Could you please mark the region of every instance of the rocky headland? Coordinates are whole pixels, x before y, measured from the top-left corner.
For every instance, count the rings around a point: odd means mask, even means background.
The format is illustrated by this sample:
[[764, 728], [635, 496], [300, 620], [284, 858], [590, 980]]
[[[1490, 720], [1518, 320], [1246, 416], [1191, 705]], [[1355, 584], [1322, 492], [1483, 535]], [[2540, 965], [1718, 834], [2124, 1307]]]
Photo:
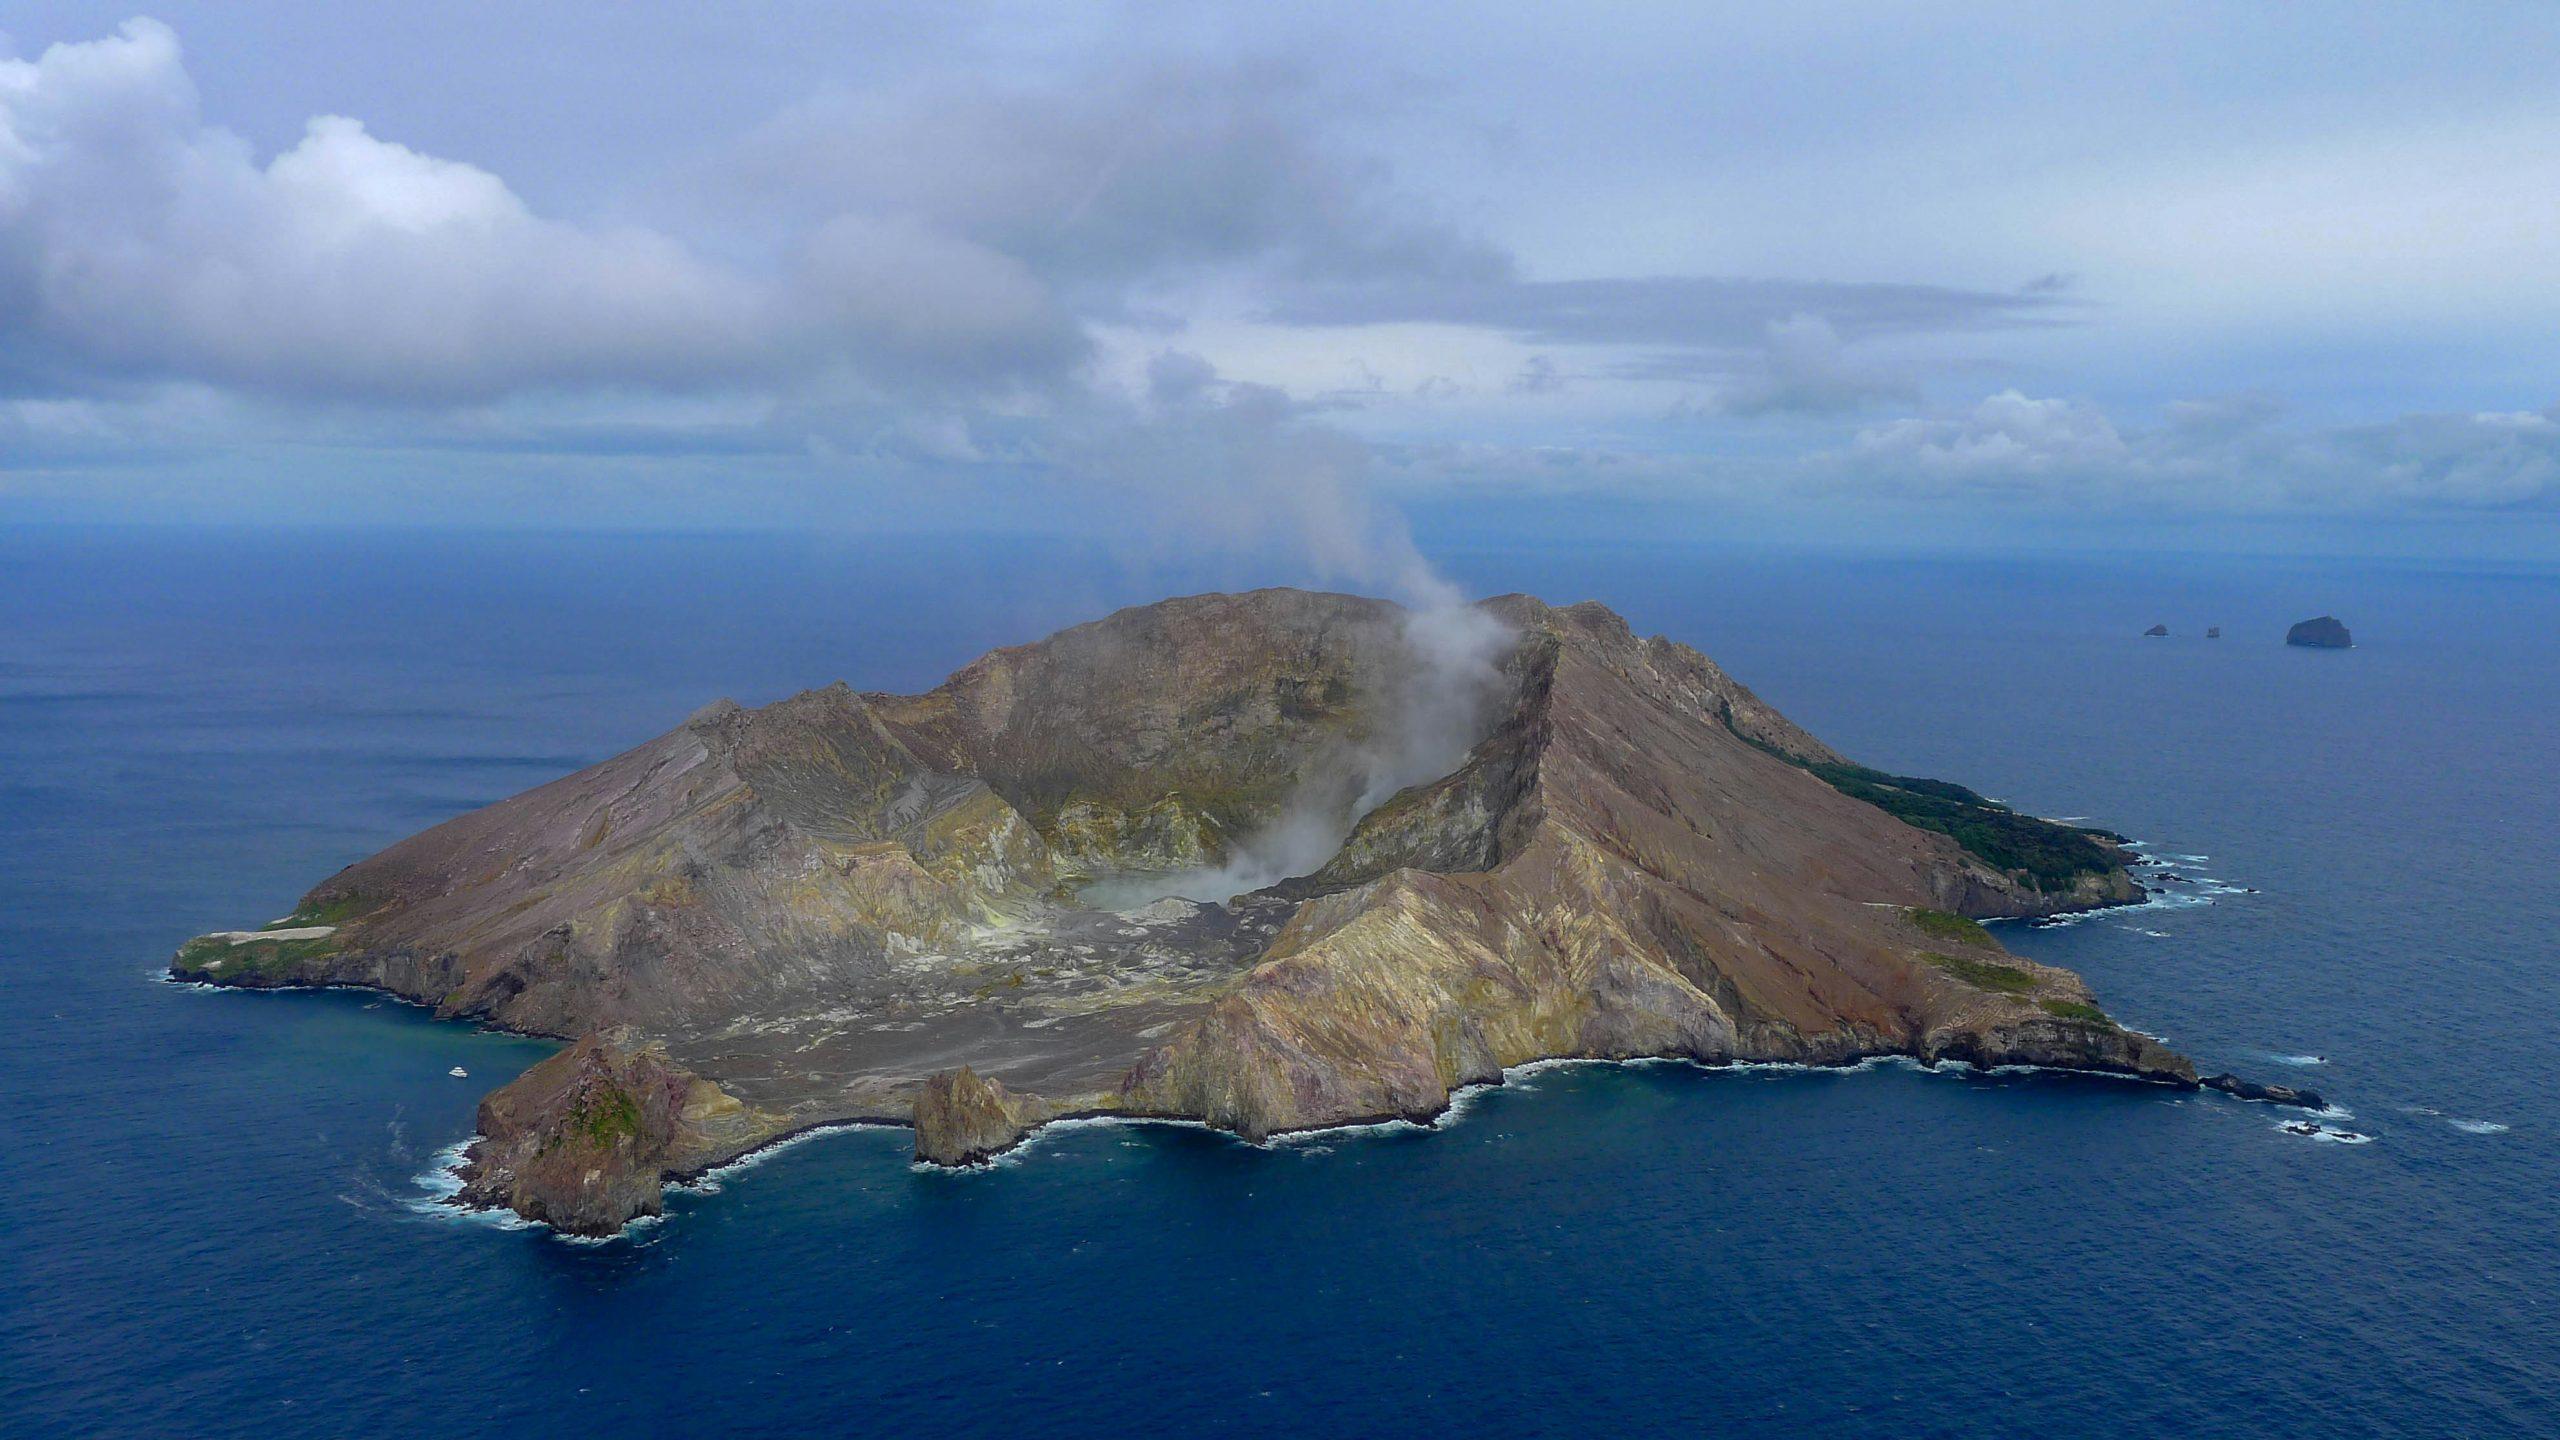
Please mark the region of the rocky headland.
[[[2196, 1088], [2191, 1061], [2108, 1018], [2079, 976], [2009, 954], [1977, 919], [2042, 916], [2140, 900], [2119, 836], [2024, 816], [1958, 785], [1866, 769], [1829, 750], [1685, 644], [1637, 636], [1609, 609], [1508, 596], [1476, 607], [1498, 639], [1475, 673], [1434, 663], [1429, 618], [1356, 596], [1273, 590], [1162, 601], [981, 658], [922, 696], [821, 688], [754, 710], [723, 700], [628, 753], [416, 835], [321, 882], [285, 920], [189, 941], [172, 972], [217, 986], [370, 986], [464, 1018], [572, 1042], [483, 1101], [459, 1199], [596, 1235], [658, 1210], [664, 1185], [811, 1127], [864, 1120], [913, 1124], [920, 1159], [979, 1162], [1069, 1114], [1194, 1119], [1256, 1141], [1286, 1131], [1439, 1114], [1455, 1091], [1541, 1058], [1847, 1063], [1874, 1056], [2085, 1070]], [[1379, 756], [1413, 750], [1416, 715], [1453, 728], [1446, 766], [1381, 796]], [[1238, 895], [1247, 860], [1313, 832], [1322, 840], [1299, 870]], [[2299, 1104], [2303, 1097], [2216, 1076], [2216, 1087]]]

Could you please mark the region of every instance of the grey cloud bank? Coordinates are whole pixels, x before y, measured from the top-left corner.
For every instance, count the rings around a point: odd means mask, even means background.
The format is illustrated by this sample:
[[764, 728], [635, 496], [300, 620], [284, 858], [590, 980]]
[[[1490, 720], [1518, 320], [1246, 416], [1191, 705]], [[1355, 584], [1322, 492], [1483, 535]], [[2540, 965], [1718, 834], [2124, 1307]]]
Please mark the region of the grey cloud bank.
[[[2457, 303], [2417, 320], [2353, 281], [2352, 255], [2306, 255], [2303, 276], [2344, 276], [2317, 304], [2278, 284], [2217, 316], [2163, 288], [2171, 264], [2212, 296], [2264, 263], [2268, 219], [2226, 166], [2170, 207], [2178, 239], [2147, 275], [2124, 266], [2140, 237], [2085, 238], [2087, 195], [2057, 191], [2052, 152], [1985, 147], [1983, 126], [2076, 139], [2092, 176], [2116, 172], [2085, 115], [2160, 120], [2133, 91], [1938, 97], [1944, 116], [1879, 101], [1867, 36], [1825, 59], [1813, 28], [1651, 9], [1624, 18], [1658, 54], [1523, 17], [1552, 41], [1533, 76], [1523, 49], [1425, 6], [1374, 27], [1353, 11], [1219, 12], [1229, 24], [1098, 5], [1033, 24], [1028, 12], [974, 11], [898, 27], [879, 56], [793, 56], [774, 89], [706, 107], [701, 76], [662, 77], [707, 116], [690, 142], [599, 149], [587, 199], [511, 182], [508, 153], [439, 156], [340, 103], [263, 148], [227, 126], [173, 27], [101, 13], [0, 61], [0, 507], [109, 516], [189, 483], [247, 516], [291, 510], [332, 481], [311, 472], [266, 487], [238, 475], [319, 463], [349, 489], [433, 455], [505, 454], [525, 487], [552, 461], [593, 487], [663, 495], [728, 462], [813, 494], [841, 491], [849, 524], [891, 486], [904, 506], [971, 505], [987, 478], [1145, 509], [1145, 529], [1290, 552], [1311, 576], [1423, 595], [1431, 586], [1393, 497], [1621, 494], [1715, 505], [2502, 511], [2560, 511], [2560, 414], [2547, 349], [2560, 298], [2524, 293], [2485, 321]], [[2502, 83], [2507, 58], [2434, 35], [2408, 62], [2471, 81], [2482, 135], [2529, 133], [2535, 92]], [[2285, 112], [2287, 155], [2336, 137], [2318, 171], [2324, 215], [2352, 206], [2360, 145], [2311, 75]], [[2429, 194], [2482, 220], [2514, 208], [2437, 124]], [[1788, 54], [1799, 90], [1746, 115], [1751, 44]], [[2108, 29], [2050, 33], [2049, 63], [2103, 71]], [[557, 53], [569, 94], [648, 87]], [[2393, 230], [2437, 247], [2436, 274], [2464, 270], [2464, 226]], [[2467, 231], [2501, 238], [2479, 260], [2512, 268], [2520, 212]], [[332, 56], [281, 46], [269, 81], [325, 70]], [[1744, 86], [1722, 96], [1671, 82], [1681, 63]], [[2283, 25], [2255, 20], [2230, 43], [2281, 48]], [[1799, 99], [1836, 100], [1829, 128], [1800, 124]], [[1808, 223], [1804, 196], [1835, 186], [1832, 222]], [[2404, 102], [2349, 55], [2373, 106]], [[1897, 30], [1917, 66], [1942, 39]], [[1618, 144], [1592, 143], [1598, 115], [1620, 116]], [[1446, 40], [1482, 65], [1437, 67]]]

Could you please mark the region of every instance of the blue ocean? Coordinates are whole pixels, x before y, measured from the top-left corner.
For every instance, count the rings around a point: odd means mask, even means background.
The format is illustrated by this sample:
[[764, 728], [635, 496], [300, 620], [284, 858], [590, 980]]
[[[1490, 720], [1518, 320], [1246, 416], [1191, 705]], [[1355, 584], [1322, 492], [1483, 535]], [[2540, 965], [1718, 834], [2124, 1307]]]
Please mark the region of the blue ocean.
[[[2086, 976], [2109, 1011], [2216, 1068], [2323, 1091], [2357, 1140], [2292, 1135], [2274, 1108], [2102, 1080], [2043, 1075], [1566, 1066], [1475, 1094], [1439, 1127], [1319, 1136], [1260, 1150], [1198, 1129], [1059, 1128], [982, 1173], [919, 1173], [902, 1131], [808, 1137], [674, 1196], [664, 1221], [602, 1245], [455, 1215], [433, 1203], [440, 1154], [469, 1135], [477, 1097], [549, 1051], [360, 993], [223, 994], [155, 978], [184, 937], [279, 916], [311, 882], [397, 838], [648, 739], [721, 694], [754, 704], [843, 677], [864, 688], [922, 688], [979, 652], [1167, 593], [1289, 578], [1024, 539], [0, 529], [0, 1157], [0, 1431], [31, 1436], [1238, 1434], [2551, 1435], [2560, 1428], [2560, 1116], [2550, 1080], [2560, 1004], [2560, 570], [2341, 559], [1879, 556], [1694, 546], [1429, 547], [1469, 590], [1606, 600], [1644, 630], [1692, 642], [1843, 752], [2131, 834], [2185, 880], [2171, 901], [2003, 937]], [[2332, 611], [2356, 631], [2352, 652], [2285, 648], [2286, 625]]]

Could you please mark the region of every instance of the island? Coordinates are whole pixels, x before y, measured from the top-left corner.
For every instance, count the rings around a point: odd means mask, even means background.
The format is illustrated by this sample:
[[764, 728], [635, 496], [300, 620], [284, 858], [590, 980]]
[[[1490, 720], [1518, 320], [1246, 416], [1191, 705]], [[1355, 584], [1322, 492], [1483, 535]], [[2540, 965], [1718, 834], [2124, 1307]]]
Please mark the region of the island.
[[2289, 628], [2285, 643], [2291, 646], [2339, 649], [2352, 648], [2353, 642], [2349, 630], [2334, 616], [2324, 615], [2297, 623]]
[[2171, 633], [2165, 624], [2156, 624], [2143, 632], [2144, 638], [2165, 638]]
[[[2011, 954], [1979, 920], [2052, 915], [2142, 900], [2121, 836], [2028, 816], [1956, 784], [1871, 770], [1830, 750], [1686, 644], [1638, 636], [1609, 608], [1506, 596], [1466, 610], [1494, 639], [1470, 673], [1438, 656], [1448, 619], [1354, 596], [1281, 589], [1165, 600], [987, 655], [920, 696], [859, 692], [840, 683], [751, 710], [724, 700], [628, 753], [425, 831], [326, 879], [268, 928], [201, 935], [176, 953], [175, 977], [225, 987], [365, 986], [477, 1022], [570, 1043], [482, 1100], [456, 1199], [595, 1236], [660, 1210], [664, 1187], [797, 1133], [856, 1121], [911, 1125], [920, 1160], [978, 1163], [1062, 1116], [1193, 1120], [1256, 1142], [1287, 1132], [1439, 1115], [1457, 1091], [1546, 1058], [1848, 1064], [1870, 1057], [2083, 1071], [2316, 1107], [2318, 1097], [2217, 1075], [2109, 1017], [2079, 976]], [[1375, 794], [1429, 729], [1450, 747], [1431, 773]], [[1306, 856], [1289, 874], [1254, 876], [1255, 861]]]

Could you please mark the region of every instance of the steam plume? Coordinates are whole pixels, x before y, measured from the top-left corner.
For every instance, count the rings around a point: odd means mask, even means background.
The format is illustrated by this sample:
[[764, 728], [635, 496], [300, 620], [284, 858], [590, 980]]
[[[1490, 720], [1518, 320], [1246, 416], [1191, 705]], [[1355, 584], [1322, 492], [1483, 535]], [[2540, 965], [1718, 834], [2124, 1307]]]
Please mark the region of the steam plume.
[[1499, 662], [1512, 637], [1499, 620], [1475, 606], [1419, 552], [1401, 514], [1376, 499], [1368, 483], [1371, 454], [1356, 438], [1314, 422], [1280, 391], [1223, 381], [1198, 357], [1168, 353], [1151, 366], [1148, 414], [1113, 446], [1102, 472], [1117, 490], [1137, 493], [1190, 544], [1287, 547], [1315, 579], [1382, 593], [1406, 607], [1401, 636], [1412, 654], [1385, 726], [1340, 771], [1307, 777], [1277, 818], [1236, 845], [1228, 865], [1160, 878], [1152, 893], [1220, 900], [1318, 869], [1341, 845], [1360, 817], [1401, 790], [1454, 771], [1476, 740], [1500, 685]]

